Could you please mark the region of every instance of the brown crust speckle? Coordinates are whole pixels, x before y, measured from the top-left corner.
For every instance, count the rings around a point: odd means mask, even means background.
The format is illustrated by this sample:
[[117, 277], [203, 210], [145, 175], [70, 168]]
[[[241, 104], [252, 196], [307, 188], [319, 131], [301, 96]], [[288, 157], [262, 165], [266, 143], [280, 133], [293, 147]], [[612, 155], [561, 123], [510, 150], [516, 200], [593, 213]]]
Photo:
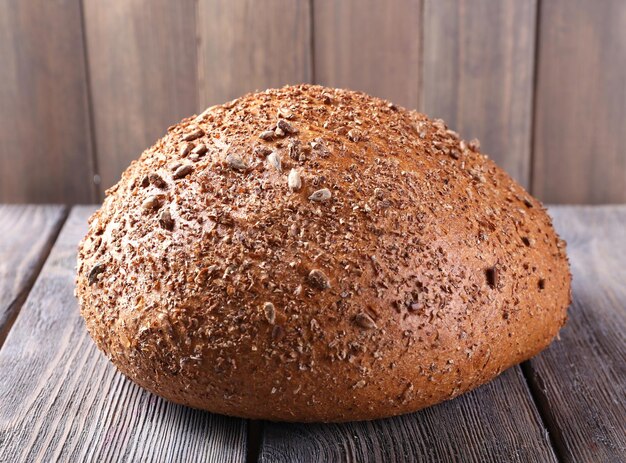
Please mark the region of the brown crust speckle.
[[565, 321], [569, 299], [570, 278], [564, 243], [559, 239], [543, 206], [482, 153], [478, 141], [465, 142], [442, 122], [357, 92], [303, 85], [250, 94], [180, 122], [130, 166], [90, 221], [89, 230], [79, 248], [77, 292], [83, 317], [96, 344], [122, 372], [140, 385], [175, 402], [230, 415], [289, 421], [341, 421], [367, 419], [406, 413], [440, 402], [492, 379], [503, 370], [530, 357], [548, 345]]

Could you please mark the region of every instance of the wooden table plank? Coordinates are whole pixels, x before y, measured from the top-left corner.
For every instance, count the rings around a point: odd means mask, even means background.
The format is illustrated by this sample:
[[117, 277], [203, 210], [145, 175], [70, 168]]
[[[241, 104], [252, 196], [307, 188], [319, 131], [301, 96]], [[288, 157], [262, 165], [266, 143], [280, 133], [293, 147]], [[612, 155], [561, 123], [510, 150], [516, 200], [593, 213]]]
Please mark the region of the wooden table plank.
[[322, 461], [389, 462], [393, 461], [482, 462], [550, 462], [556, 459], [519, 367], [513, 367], [495, 381], [456, 399], [412, 414], [383, 420], [341, 424], [293, 424], [265, 423], [260, 458], [262, 462], [307, 462]]
[[0, 205], [0, 348], [3, 343], [7, 333], [26, 298], [46, 258], [62, 224], [66, 216], [66, 209], [62, 206], [19, 206]]
[[626, 205], [597, 207], [555, 207], [550, 209], [557, 230], [568, 243], [568, 250], [573, 276], [573, 304], [569, 312], [569, 321], [561, 333], [561, 341], [552, 344], [546, 352], [530, 361], [526, 368], [535, 395], [538, 399], [558, 452], [563, 461], [615, 462], [626, 461], [626, 267]]
[[78, 207], [72, 211], [26, 303], [0, 352], [0, 449], [3, 461], [218, 461], [245, 461], [246, 421], [209, 414], [169, 403], [141, 389], [122, 377], [98, 350], [87, 334], [73, 294], [77, 243], [86, 231], [86, 221], [93, 207]]
[[[63, 460], [220, 461], [245, 460], [246, 422], [179, 407], [145, 392], [119, 374], [94, 347], [78, 314], [73, 289], [76, 244], [86, 229], [85, 220], [93, 208], [74, 209], [0, 354], [0, 455], [10, 461], [35, 460]], [[551, 208], [556, 227], [567, 241], [574, 278], [574, 303], [560, 341], [525, 366], [562, 461], [620, 461], [626, 458], [625, 398], [626, 394], [626, 286], [624, 231], [626, 227], [626, 206]], [[336, 425], [316, 425], [265, 423], [260, 461], [418, 461], [556, 461], [519, 369], [515, 366], [493, 382], [457, 399], [411, 415], [384, 420]], [[0, 207], [0, 263], [18, 269], [14, 281], [27, 279], [46, 237], [63, 219], [62, 207], [12, 207]], [[6, 274], [3, 269], [0, 297], [7, 298]], [[22, 243], [31, 244], [31, 252], [16, 251]]]

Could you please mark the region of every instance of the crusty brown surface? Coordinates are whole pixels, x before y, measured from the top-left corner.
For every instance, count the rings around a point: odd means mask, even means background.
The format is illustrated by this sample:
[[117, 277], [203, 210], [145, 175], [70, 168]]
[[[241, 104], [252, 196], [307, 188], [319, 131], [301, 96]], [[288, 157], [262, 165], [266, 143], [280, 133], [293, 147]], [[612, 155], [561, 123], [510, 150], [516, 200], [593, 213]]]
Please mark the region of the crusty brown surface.
[[88, 329], [99, 347], [123, 373], [145, 388], [176, 402], [228, 415], [290, 421], [340, 421], [370, 419], [410, 412], [456, 396], [493, 378], [503, 370], [530, 357], [548, 345], [565, 321], [570, 298], [570, 277], [564, 242], [556, 236], [544, 207], [483, 154], [476, 143], [462, 141], [441, 122], [360, 93], [306, 85], [255, 93], [213, 108], [170, 128], [166, 135], [129, 167], [118, 184], [110, 189], [102, 207], [91, 219], [89, 231], [79, 249], [77, 294]]

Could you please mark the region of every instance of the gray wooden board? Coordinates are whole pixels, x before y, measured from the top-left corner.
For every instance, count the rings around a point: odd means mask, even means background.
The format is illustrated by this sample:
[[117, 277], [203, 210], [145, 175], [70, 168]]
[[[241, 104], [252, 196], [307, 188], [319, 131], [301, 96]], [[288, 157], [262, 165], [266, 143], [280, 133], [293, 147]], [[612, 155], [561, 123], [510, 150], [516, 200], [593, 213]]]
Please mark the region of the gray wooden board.
[[624, 127], [626, 117], [626, 2], [622, 0], [552, 0], [540, 2], [538, 32], [537, 69], [535, 95], [532, 193], [544, 201], [569, 204], [591, 203], [626, 202], [626, 131]]
[[66, 209], [62, 206], [34, 206], [0, 205], [0, 347], [14, 319], [21, 307], [57, 235], [65, 216]]
[[412, 462], [422, 461], [445, 462], [557, 462], [519, 367], [515, 367], [508, 370], [493, 382], [451, 401], [411, 414], [384, 420], [339, 424], [295, 424], [265, 423], [260, 458], [264, 462], [323, 462], [327, 461], [382, 462]]
[[312, 0], [313, 13], [314, 59], [314, 82], [324, 85], [363, 91], [378, 97], [385, 98], [414, 110], [418, 105], [421, 42], [422, 36], [422, 0], [396, 0], [392, 1], [368, 0]]
[[261, 2], [254, 0], [204, 0], [197, 3], [197, 28], [199, 36], [198, 55], [198, 80], [200, 111], [211, 105], [222, 103], [248, 92], [286, 85], [310, 82], [312, 78], [311, 11], [309, 1], [277, 0], [265, 0]]
[[626, 462], [626, 206], [605, 206], [601, 207], [555, 207], [550, 209], [557, 230], [568, 243], [568, 250], [573, 276], [573, 304], [570, 309], [568, 323], [561, 332], [560, 341], [552, 344], [547, 351], [530, 361], [526, 367], [535, 393], [547, 422], [559, 455], [563, 461], [614, 462]]
[[73, 209], [0, 353], [0, 461], [14, 462], [31, 461], [177, 461], [244, 461], [246, 453], [246, 422], [194, 410], [167, 402], [139, 388], [123, 377], [96, 348], [86, 331], [73, 294], [77, 243], [86, 231], [86, 220], [93, 211], [93, 207], [79, 207]]
[[195, 112], [198, 96], [196, 77], [197, 63], [195, 17], [196, 1], [144, 0], [103, 2], [99, 0], [83, 0], [86, 36], [98, 172], [101, 177], [100, 192], [115, 184], [122, 173], [134, 159], [166, 133], [168, 126]]
[[440, 117], [467, 139], [478, 137], [484, 151], [524, 186], [530, 185], [533, 79], [535, 56], [535, 31], [537, 0], [425, 0], [424, 16], [422, 80], [420, 104], [421, 110], [434, 117]]
[[0, 1], [0, 201], [25, 203], [30, 202], [88, 202], [96, 199], [93, 178], [94, 172], [91, 131], [80, 0], [39, 1]]

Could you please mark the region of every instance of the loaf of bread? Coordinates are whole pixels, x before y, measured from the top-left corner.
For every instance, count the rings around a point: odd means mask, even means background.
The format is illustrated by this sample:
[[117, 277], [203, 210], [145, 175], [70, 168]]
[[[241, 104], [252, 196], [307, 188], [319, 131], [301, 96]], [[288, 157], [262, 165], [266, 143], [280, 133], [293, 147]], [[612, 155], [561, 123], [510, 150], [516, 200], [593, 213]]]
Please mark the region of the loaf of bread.
[[565, 321], [570, 298], [570, 276], [564, 243], [556, 234], [544, 207], [482, 153], [477, 140], [466, 142], [441, 121], [361, 93], [302, 84], [250, 94], [182, 121], [132, 163], [90, 220], [89, 231], [79, 248], [77, 294], [86, 326], [98, 346], [122, 373], [144, 388], [174, 402], [227, 415], [283, 421], [343, 421], [372, 419], [406, 413], [449, 399], [489, 381], [504, 370], [537, 354], [551, 342]]

